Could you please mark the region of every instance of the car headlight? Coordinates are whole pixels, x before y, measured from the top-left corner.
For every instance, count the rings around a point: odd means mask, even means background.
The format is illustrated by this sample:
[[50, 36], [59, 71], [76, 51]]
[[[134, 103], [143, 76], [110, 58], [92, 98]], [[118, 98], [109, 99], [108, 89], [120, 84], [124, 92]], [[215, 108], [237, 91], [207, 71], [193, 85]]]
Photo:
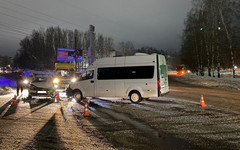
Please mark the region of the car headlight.
[[28, 84], [29, 82], [26, 78], [23, 82], [24, 84]]
[[53, 83], [55, 84], [59, 83], [59, 79], [58, 78], [54, 78]]
[[77, 79], [76, 78], [72, 78], [71, 81], [72, 82], [76, 82]]

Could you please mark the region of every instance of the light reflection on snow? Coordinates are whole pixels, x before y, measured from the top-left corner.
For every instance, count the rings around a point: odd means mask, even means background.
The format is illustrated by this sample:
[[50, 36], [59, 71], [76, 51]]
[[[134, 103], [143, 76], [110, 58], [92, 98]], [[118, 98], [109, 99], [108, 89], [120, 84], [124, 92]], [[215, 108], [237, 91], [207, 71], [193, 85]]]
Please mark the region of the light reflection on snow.
[[76, 99], [72, 98], [72, 102], [76, 103]]
[[100, 102], [96, 100], [91, 100], [92, 103], [93, 101], [93, 103], [105, 108], [110, 108], [109, 103], [106, 103]]
[[93, 111], [97, 111], [96, 110], [94, 107], [88, 106], [89, 109]]
[[122, 98], [116, 97], [99, 97], [100, 100], [105, 100], [117, 103], [121, 103], [130, 104], [131, 103], [130, 100], [126, 100]]

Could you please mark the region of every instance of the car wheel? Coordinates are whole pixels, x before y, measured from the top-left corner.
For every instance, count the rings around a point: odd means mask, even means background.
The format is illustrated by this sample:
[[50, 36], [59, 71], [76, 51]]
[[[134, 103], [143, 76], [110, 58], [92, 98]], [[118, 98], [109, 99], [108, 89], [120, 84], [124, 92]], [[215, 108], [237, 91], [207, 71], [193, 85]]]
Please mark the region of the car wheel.
[[134, 103], [138, 103], [142, 101], [142, 98], [139, 92], [137, 91], [132, 91], [131, 93], [130, 91], [129, 97], [131, 102]]
[[83, 99], [82, 94], [80, 90], [74, 90], [73, 93], [73, 98], [77, 100], [77, 101], [81, 101]]
[[73, 93], [72, 89], [68, 88], [67, 87], [66, 92], [67, 98], [71, 97], [72, 95], [73, 97]]

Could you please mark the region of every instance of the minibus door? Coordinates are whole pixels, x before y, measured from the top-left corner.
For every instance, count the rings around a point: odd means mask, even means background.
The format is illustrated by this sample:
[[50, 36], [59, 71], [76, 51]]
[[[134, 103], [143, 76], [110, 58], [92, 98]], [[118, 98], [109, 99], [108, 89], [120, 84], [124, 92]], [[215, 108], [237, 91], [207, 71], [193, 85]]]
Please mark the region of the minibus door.
[[94, 97], [95, 97], [95, 89], [94, 74], [94, 70], [87, 70], [84, 74], [82, 78], [81, 85], [82, 83], [81, 87], [82, 86], [84, 90], [85, 96]]
[[160, 74], [160, 79], [161, 93], [166, 93], [168, 88], [168, 81], [167, 72], [166, 65], [160, 65], [160, 72], [159, 76]]

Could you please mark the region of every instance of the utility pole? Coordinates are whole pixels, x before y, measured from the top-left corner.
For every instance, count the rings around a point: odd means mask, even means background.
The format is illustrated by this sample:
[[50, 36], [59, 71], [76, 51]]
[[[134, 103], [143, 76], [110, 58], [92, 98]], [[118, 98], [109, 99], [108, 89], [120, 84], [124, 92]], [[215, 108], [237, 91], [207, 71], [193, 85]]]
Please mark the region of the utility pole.
[[[75, 54], [77, 51], [77, 34], [75, 32], [74, 37], [74, 41], [75, 43], [74, 42], [75, 46]], [[74, 58], [75, 62], [74, 60], [75, 66], [75, 71], [78, 72], [77, 68], [78, 70], [77, 63], [77, 57]]]
[[89, 29], [90, 39], [90, 44], [88, 50], [89, 64], [89, 65], [93, 64], [91, 63], [95, 61], [95, 53], [93, 49], [92, 51], [93, 37], [93, 33], [95, 30], [95, 26], [91, 25], [89, 25]]

